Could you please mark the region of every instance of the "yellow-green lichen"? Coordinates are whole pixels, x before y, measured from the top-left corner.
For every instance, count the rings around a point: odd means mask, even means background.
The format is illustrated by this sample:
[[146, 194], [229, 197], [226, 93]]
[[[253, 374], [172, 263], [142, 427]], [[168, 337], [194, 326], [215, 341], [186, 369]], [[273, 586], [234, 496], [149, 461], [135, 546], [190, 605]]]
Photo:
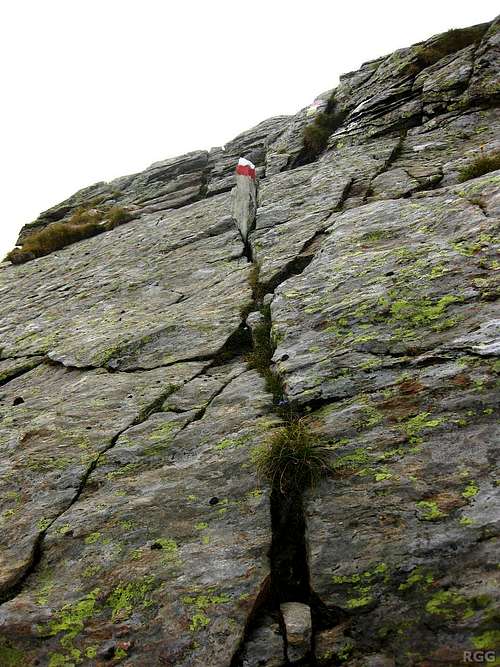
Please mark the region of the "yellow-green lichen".
[[210, 607], [214, 605], [227, 603], [231, 600], [230, 596], [224, 593], [220, 594], [215, 593], [215, 589], [208, 589], [206, 593], [183, 596], [181, 600], [185, 606], [193, 607], [196, 611], [191, 617], [190, 622], [190, 630], [195, 632], [205, 627], [210, 623], [210, 619], [205, 612]]
[[398, 588], [401, 591], [406, 591], [412, 589], [425, 589], [433, 583], [434, 579], [433, 575], [429, 572], [424, 571], [420, 568], [415, 568], [407, 578], [405, 582], [400, 584]]
[[151, 592], [154, 586], [154, 576], [146, 576], [141, 579], [129, 581], [116, 587], [108, 597], [106, 603], [112, 610], [111, 620], [122, 620], [128, 618], [136, 607], [148, 608], [153, 602], [148, 594]]
[[448, 516], [439, 509], [436, 502], [432, 501], [421, 501], [416, 504], [421, 513], [420, 519], [427, 521], [436, 521]]
[[479, 487], [474, 481], [470, 481], [467, 485], [462, 493], [462, 497], [466, 499], [469, 499], [475, 497], [479, 492]]
[[64, 666], [78, 663], [81, 655], [80, 651], [73, 646], [73, 641], [84, 629], [86, 621], [92, 617], [96, 609], [96, 600], [100, 590], [97, 588], [82, 598], [72, 603], [67, 604], [54, 614], [54, 618], [45, 626], [39, 626], [39, 631], [42, 636], [55, 636], [60, 635], [59, 642], [62, 648], [65, 649], [66, 653], [56, 653], [52, 654], [49, 665], [56, 666]]
[[408, 438], [409, 444], [419, 444], [423, 441], [420, 436], [421, 432], [430, 429], [435, 428], [445, 421], [441, 418], [431, 418], [429, 412], [424, 412], [414, 416], [402, 424], [403, 429]]

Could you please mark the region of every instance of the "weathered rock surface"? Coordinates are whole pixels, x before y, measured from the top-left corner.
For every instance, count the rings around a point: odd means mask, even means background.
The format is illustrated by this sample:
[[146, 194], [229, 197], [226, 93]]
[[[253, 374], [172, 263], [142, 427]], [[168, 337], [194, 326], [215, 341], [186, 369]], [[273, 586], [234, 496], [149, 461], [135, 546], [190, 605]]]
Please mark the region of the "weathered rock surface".
[[249, 633], [241, 658], [241, 667], [282, 667], [284, 660], [284, 645], [283, 638], [280, 632], [279, 623], [266, 615], [260, 620], [258, 625]]
[[[461, 170], [479, 157], [499, 151], [498, 20], [449, 36], [441, 35], [373, 61], [342, 77], [333, 97], [340, 124], [317, 159], [305, 165], [301, 132], [314, 118], [305, 108], [294, 116], [268, 119], [222, 147], [157, 162], [144, 172], [85, 188], [23, 229], [21, 237], [54, 221], [67, 220], [80, 205], [124, 205], [134, 211], [134, 221], [20, 266], [0, 264], [0, 666], [70, 667], [74, 665], [278, 667], [285, 664], [283, 639], [276, 624], [280, 601], [293, 599], [312, 609], [312, 634], [289, 659], [301, 660], [311, 644], [317, 664], [383, 667], [463, 664], [464, 650], [500, 650], [497, 565], [500, 506], [498, 479], [498, 353], [500, 349], [498, 290], [499, 170], [461, 183]], [[258, 346], [269, 322], [275, 349], [272, 368], [284, 383], [280, 407], [293, 406], [330, 448], [331, 475], [303, 496], [305, 535], [290, 534], [309, 556], [292, 571], [303, 573], [303, 600], [275, 588], [288, 577], [277, 569], [291, 558], [270, 558], [285, 532], [276, 498], [256, 474], [251, 452], [281, 421], [265, 380], [245, 362], [252, 343]], [[246, 246], [230, 214], [235, 163], [242, 154], [257, 164], [260, 182], [255, 223]]]

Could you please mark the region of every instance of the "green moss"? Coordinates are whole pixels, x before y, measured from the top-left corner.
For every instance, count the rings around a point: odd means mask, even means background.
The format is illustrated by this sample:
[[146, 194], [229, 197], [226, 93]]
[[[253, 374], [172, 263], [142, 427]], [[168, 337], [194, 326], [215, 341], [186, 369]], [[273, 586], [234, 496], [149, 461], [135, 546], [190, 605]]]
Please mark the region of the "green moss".
[[51, 653], [49, 660], [48, 667], [74, 667], [75, 663], [75, 658], [79, 661], [80, 653], [78, 650], [74, 650], [68, 655], [57, 653]]
[[372, 588], [377, 583], [388, 583], [390, 579], [389, 569], [386, 563], [380, 563], [373, 567], [361, 572], [356, 572], [349, 575], [336, 575], [332, 576], [332, 584], [344, 587], [347, 586], [352, 597], [349, 597], [345, 605], [348, 609], [357, 609], [365, 607], [373, 602]]
[[36, 596], [36, 600], [37, 604], [42, 606], [47, 604], [49, 599], [50, 594], [53, 589], [55, 585], [53, 580], [53, 576], [51, 573], [47, 573], [41, 577], [42, 579], [40, 587], [37, 592]]
[[145, 608], [154, 604], [148, 594], [153, 589], [154, 583], [154, 576], [146, 576], [141, 579], [135, 580], [122, 584], [114, 589], [107, 599], [106, 604], [112, 609], [112, 620], [128, 618], [136, 607], [141, 607]]
[[433, 267], [430, 272], [429, 275], [430, 280], [434, 280], [439, 278], [443, 276], [447, 271], [445, 265], [441, 264], [438, 264]]
[[154, 443], [144, 448], [143, 453], [144, 456], [155, 456], [162, 453], [171, 443], [173, 439], [173, 435], [174, 423], [168, 422], [163, 424], [157, 428], [155, 428], [153, 432], [149, 434], [148, 439]]
[[375, 472], [374, 474], [374, 478], [376, 482], [384, 481], [388, 479], [391, 479], [393, 476], [389, 471], [385, 469], [381, 469], [381, 470]]
[[379, 424], [383, 421], [383, 414], [372, 406], [370, 405], [365, 405], [361, 410], [361, 416], [359, 420], [355, 423], [355, 428], [358, 430], [370, 429]]
[[92, 564], [94, 565], [90, 565], [83, 570], [82, 575], [83, 577], [87, 578], [91, 578], [97, 575], [102, 570], [102, 566], [101, 566], [97, 564]]
[[210, 619], [207, 615], [202, 612], [196, 612], [191, 618], [189, 628], [193, 633], [205, 627], [210, 623]]
[[159, 545], [162, 550], [171, 554], [175, 554], [178, 550], [178, 546], [175, 540], [167, 538], [157, 538], [154, 543], [154, 545]]
[[263, 494], [263, 490], [259, 488], [255, 488], [247, 492], [246, 496], [250, 498], [260, 498]]
[[127, 657], [127, 653], [125, 649], [121, 647], [118, 647], [115, 652], [115, 659], [121, 660], [122, 659], [126, 657]]
[[360, 364], [360, 368], [363, 370], [370, 370], [379, 368], [383, 365], [383, 361], [379, 359], [370, 359]]
[[58, 526], [57, 532], [58, 534], [63, 535], [67, 534], [71, 529], [71, 525], [68, 523], [67, 523], [63, 525], [59, 527]]
[[464, 256], [470, 257], [475, 255], [481, 251], [481, 244], [476, 242], [476, 243], [456, 242], [452, 243], [452, 247], [459, 253]]
[[88, 545], [93, 544], [99, 541], [101, 534], [100, 532], [95, 532], [90, 534], [85, 538], [84, 542]]

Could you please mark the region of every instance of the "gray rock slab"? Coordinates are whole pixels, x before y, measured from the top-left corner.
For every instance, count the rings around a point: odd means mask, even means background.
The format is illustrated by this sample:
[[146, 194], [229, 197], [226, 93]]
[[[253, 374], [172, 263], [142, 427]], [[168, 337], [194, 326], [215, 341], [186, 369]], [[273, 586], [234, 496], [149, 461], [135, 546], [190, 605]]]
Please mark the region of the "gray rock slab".
[[[263, 391], [263, 380], [253, 370], [233, 379], [210, 404], [201, 419], [195, 412], [154, 414], [142, 423], [125, 430], [89, 477], [84, 492], [48, 530], [41, 563], [20, 594], [1, 606], [0, 623], [2, 638], [13, 642], [28, 660], [69, 660], [77, 653], [85, 660], [114, 646], [119, 655], [148, 664], [170, 663], [183, 666], [227, 665], [241, 642], [248, 617], [269, 577], [270, 516], [268, 494], [248, 464], [249, 450], [265, 435], [269, 398]], [[86, 625], [65, 626], [63, 620], [69, 610], [79, 610]], [[32, 622], [21, 631], [19, 624], [29, 616]], [[132, 381], [137, 374], [123, 374]]]

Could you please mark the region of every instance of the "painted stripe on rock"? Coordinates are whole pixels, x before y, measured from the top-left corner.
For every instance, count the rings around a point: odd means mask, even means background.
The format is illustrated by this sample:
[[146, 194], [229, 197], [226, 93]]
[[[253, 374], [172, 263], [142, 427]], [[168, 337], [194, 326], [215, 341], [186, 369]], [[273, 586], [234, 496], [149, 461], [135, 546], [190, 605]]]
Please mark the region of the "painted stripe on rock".
[[247, 176], [253, 179], [255, 179], [256, 175], [255, 169], [251, 167], [237, 164], [239, 165], [236, 168], [236, 172], [237, 174]]

